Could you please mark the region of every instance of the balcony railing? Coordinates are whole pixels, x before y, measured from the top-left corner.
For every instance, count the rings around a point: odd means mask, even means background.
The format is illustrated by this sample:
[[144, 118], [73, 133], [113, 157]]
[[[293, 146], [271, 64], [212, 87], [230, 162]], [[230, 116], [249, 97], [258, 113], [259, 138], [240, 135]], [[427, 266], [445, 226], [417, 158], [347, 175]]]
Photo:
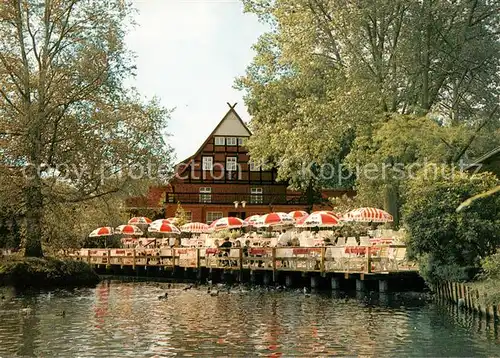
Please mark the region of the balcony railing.
[[181, 192], [179, 193], [167, 193], [165, 203], [175, 203], [179, 202], [187, 204], [193, 204], [197, 203], [206, 204], [228, 204], [232, 205], [235, 201], [241, 202], [245, 201], [247, 205], [307, 205], [307, 198], [301, 194], [255, 194], [233, 193], [193, 193]]

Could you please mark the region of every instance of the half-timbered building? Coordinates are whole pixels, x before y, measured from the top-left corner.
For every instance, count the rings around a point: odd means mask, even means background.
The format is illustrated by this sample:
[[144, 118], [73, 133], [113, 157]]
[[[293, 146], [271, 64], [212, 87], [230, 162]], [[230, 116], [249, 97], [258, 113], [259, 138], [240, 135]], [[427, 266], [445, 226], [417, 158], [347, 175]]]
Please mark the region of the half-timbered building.
[[[229, 110], [205, 141], [194, 154], [176, 165], [175, 173], [167, 186], [151, 188], [147, 198], [132, 198], [128, 202], [128, 207], [138, 213], [142, 207], [151, 209], [163, 207], [166, 218], [174, 216], [179, 202], [190, 220], [209, 223], [221, 217], [232, 216], [243, 218], [256, 214], [262, 214], [274, 211], [288, 212], [294, 210], [302, 210], [311, 209], [304, 194], [288, 189], [288, 183], [276, 181], [276, 169], [270, 169], [251, 160], [246, 145], [251, 132], [235, 110], [235, 105], [230, 106]], [[348, 191], [325, 191], [320, 199], [314, 206], [314, 210], [329, 209], [327, 198], [331, 196], [340, 196]]]

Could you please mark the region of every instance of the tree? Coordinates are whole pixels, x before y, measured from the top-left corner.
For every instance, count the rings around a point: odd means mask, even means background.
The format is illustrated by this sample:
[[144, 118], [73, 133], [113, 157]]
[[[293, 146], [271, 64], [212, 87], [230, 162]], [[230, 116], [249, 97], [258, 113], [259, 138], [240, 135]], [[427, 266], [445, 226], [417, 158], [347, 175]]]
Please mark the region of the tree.
[[176, 211], [175, 216], [176, 220], [176, 224], [179, 228], [189, 222], [188, 221], [187, 215], [180, 202], [178, 202]]
[[479, 269], [481, 259], [496, 252], [497, 248], [500, 244], [500, 199], [498, 195], [485, 198], [479, 202], [473, 202], [466, 211], [457, 212], [456, 209], [462, 201], [470, 197], [499, 185], [499, 180], [492, 174], [487, 172], [474, 175], [458, 171], [452, 171], [447, 168], [431, 165], [424, 167], [417, 177], [409, 181], [405, 196], [406, 202], [403, 209], [404, 222], [408, 232], [408, 239], [407, 243], [410, 254], [421, 262], [420, 271], [424, 278], [431, 283], [445, 279], [463, 279], [470, 278], [465, 275], [467, 269]]
[[[246, 92], [245, 100], [253, 117], [251, 124], [254, 135], [249, 142], [250, 154], [256, 160], [263, 160], [278, 166], [279, 176], [303, 187], [309, 185], [314, 172], [301, 170], [304, 166], [330, 164], [347, 161], [351, 170], [377, 158], [378, 162], [370, 162], [380, 166], [394, 160], [378, 138], [391, 139], [394, 134], [399, 137], [395, 151], [400, 154], [409, 148], [403, 139], [407, 129], [413, 134], [407, 136], [428, 154], [436, 143], [442, 156], [435, 160], [452, 163], [493, 147], [500, 126], [498, 104], [500, 86], [500, 43], [497, 30], [500, 24], [500, 1], [447, 2], [438, 0], [413, 1], [409, 0], [338, 1], [330, 0], [244, 0], [246, 10], [255, 14], [271, 27], [271, 31], [261, 37], [254, 47], [257, 53], [245, 76], [237, 79], [237, 86]], [[357, 179], [358, 191], [378, 192], [375, 204], [391, 206], [391, 211], [397, 218], [399, 183], [390, 180], [369, 182]], [[419, 141], [419, 124], [426, 125], [425, 135], [432, 137], [431, 142]], [[411, 164], [412, 157], [405, 153], [403, 165]], [[437, 133], [427, 132], [432, 126]]]
[[22, 205], [26, 231], [25, 254], [31, 256], [42, 256], [41, 241], [43, 230], [44, 211], [51, 205], [83, 202], [133, 188], [138, 179], [158, 174], [158, 169], [169, 163], [171, 150], [164, 140], [163, 132], [169, 113], [154, 100], [146, 103], [135, 91], [124, 84], [134, 69], [130, 54], [124, 46], [124, 38], [132, 8], [122, 0], [7, 0], [0, 4], [0, 107], [0, 165], [12, 166], [22, 170], [23, 175], [19, 185], [23, 194]]

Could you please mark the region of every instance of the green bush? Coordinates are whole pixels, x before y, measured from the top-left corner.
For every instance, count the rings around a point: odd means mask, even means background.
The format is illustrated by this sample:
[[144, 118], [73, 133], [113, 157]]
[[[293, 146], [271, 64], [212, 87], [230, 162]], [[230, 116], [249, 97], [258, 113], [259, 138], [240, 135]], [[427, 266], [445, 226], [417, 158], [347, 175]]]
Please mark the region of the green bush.
[[488, 256], [482, 260], [481, 264], [483, 272], [483, 277], [486, 279], [500, 279], [500, 251], [495, 252], [497, 253]]
[[20, 287], [22, 288], [31, 287], [58, 287], [89, 286], [94, 285], [100, 280], [97, 275], [87, 263], [70, 260], [61, 260], [53, 258], [29, 258], [11, 256], [0, 259], [0, 285]]
[[403, 209], [403, 218], [408, 234], [408, 249], [410, 257], [419, 260], [421, 275], [431, 284], [440, 280], [448, 280], [461, 281], [470, 280], [480, 268], [482, 259], [494, 253], [500, 244], [500, 196], [493, 196], [475, 202], [465, 210], [457, 213], [456, 209], [465, 200], [472, 196], [497, 185], [499, 181], [492, 173], [485, 173], [474, 175], [440, 168], [436, 170], [432, 167], [426, 167], [413, 179], [409, 180], [405, 194], [405, 205]]

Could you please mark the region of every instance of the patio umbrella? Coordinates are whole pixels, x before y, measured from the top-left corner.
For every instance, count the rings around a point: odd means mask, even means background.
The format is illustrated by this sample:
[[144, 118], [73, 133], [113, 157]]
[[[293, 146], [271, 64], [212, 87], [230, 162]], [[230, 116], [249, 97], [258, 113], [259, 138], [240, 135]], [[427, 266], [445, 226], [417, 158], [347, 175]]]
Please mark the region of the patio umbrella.
[[315, 211], [312, 213], [317, 214], [325, 213], [327, 214], [335, 217], [339, 219], [341, 219], [342, 215], [339, 215], [339, 214], [329, 210], [322, 210], [320, 211]]
[[133, 225], [148, 225], [152, 223], [152, 220], [146, 217], [132, 217], [128, 222], [128, 224]]
[[89, 237], [99, 237], [110, 236], [114, 234], [114, 231], [112, 227], [99, 227], [91, 232], [89, 235]]
[[384, 223], [393, 221], [392, 215], [381, 209], [369, 207], [364, 207], [355, 209], [345, 214], [343, 218], [344, 221], [357, 222], [371, 222]]
[[170, 219], [158, 219], [153, 221], [152, 221], [150, 225], [155, 226], [160, 225], [165, 223], [166, 224], [173, 224]]
[[301, 210], [297, 210], [289, 213], [289, 214], [293, 219], [297, 221], [298, 220], [302, 219], [304, 217], [310, 215], [305, 211]]
[[166, 220], [168, 223], [176, 225], [179, 220], [177, 217], [169, 217], [171, 218], [164, 219], [162, 220]]
[[182, 233], [180, 231], [175, 225], [167, 223], [163, 223], [159, 225], [151, 225], [148, 229], [149, 232], [159, 233], [168, 234], [178, 234]]
[[251, 226], [255, 226], [261, 215], [253, 215], [247, 218], [243, 221], [248, 224], [247, 225]]
[[209, 225], [203, 223], [197, 222], [191, 222], [193, 223], [188, 223], [184, 225], [180, 228], [182, 232], [197, 233], [204, 233], [208, 231], [209, 229]]
[[281, 226], [292, 225], [296, 222], [295, 221], [289, 214], [281, 212], [274, 212], [276, 213], [272, 213], [266, 214], [261, 216], [257, 222], [257, 226], [262, 227], [272, 227]]
[[139, 236], [143, 235], [143, 232], [137, 226], [133, 225], [120, 225], [115, 229], [115, 233], [120, 234], [135, 235]]
[[242, 219], [235, 217], [223, 217], [211, 223], [209, 229], [215, 231], [227, 229], [234, 229], [241, 228], [247, 226], [247, 222], [246, 224]]
[[322, 212], [316, 212], [318, 213], [313, 213], [299, 221], [296, 226], [299, 227], [332, 227], [341, 225], [340, 219], [335, 216]]

